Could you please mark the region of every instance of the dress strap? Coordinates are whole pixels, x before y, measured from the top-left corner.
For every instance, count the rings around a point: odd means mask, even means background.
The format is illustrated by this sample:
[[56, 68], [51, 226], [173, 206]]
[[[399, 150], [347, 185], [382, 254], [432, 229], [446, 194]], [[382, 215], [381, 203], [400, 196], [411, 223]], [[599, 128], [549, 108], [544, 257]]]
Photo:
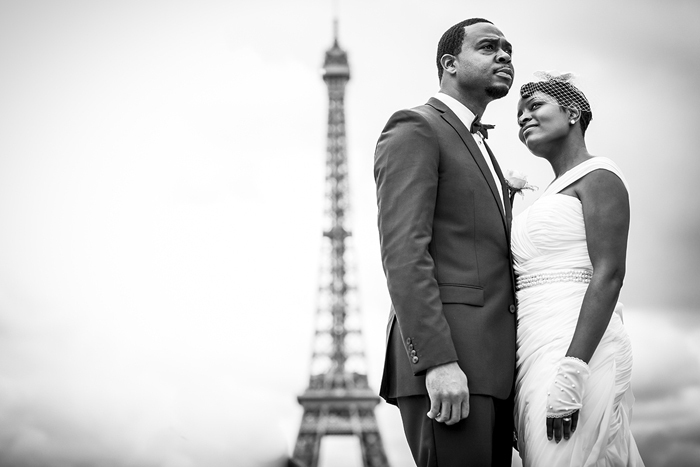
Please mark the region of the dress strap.
[[559, 192], [594, 170], [602, 169], [610, 171], [619, 177], [629, 192], [629, 189], [627, 182], [618, 166], [609, 158], [597, 156], [587, 160], [577, 165], [570, 169], [561, 176], [553, 181], [545, 191], [542, 196], [559, 193]]

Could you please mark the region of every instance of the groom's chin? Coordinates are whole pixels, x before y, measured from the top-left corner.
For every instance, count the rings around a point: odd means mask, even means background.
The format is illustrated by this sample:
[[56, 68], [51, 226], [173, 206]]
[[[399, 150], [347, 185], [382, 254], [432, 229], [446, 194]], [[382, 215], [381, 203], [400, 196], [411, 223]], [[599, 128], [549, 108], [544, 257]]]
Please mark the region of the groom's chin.
[[509, 93], [510, 87], [504, 84], [503, 85], [493, 86], [486, 88], [486, 94], [493, 99], [499, 99], [504, 97]]

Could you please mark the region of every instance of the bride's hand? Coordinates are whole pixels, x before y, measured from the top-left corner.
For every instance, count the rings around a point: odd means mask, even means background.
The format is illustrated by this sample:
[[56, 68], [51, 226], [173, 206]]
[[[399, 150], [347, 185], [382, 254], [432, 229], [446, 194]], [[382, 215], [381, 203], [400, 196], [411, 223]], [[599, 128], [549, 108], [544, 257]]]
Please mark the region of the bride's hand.
[[546, 424], [547, 430], [547, 436], [550, 441], [554, 438], [557, 443], [561, 441], [562, 435], [567, 441], [578, 425], [579, 411], [582, 407], [584, 386], [590, 371], [587, 363], [575, 357], [565, 356], [560, 361], [554, 378], [547, 392]]
[[550, 442], [553, 438], [557, 443], [561, 441], [562, 437], [567, 441], [576, 430], [579, 417], [579, 411], [577, 410], [569, 416], [560, 418], [546, 418], [547, 437]]

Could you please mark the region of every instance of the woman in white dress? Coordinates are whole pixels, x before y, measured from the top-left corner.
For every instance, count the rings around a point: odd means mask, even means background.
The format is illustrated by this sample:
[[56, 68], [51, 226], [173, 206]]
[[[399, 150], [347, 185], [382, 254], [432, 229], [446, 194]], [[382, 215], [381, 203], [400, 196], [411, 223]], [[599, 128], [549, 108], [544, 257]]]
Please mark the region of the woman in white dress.
[[632, 357], [630, 343], [622, 321], [621, 305], [617, 302], [624, 277], [630, 211], [627, 184], [620, 170], [609, 158], [591, 156], [586, 149], [584, 135], [592, 114], [587, 99], [570, 81], [570, 77], [544, 74], [543, 80], [523, 85], [518, 108], [519, 137], [532, 153], [547, 160], [553, 168], [555, 179], [535, 203], [513, 220], [512, 245], [518, 289], [517, 368], [515, 418], [519, 451], [525, 466], [643, 466], [642, 461], [630, 430], [630, 418], [633, 399], [630, 384]]

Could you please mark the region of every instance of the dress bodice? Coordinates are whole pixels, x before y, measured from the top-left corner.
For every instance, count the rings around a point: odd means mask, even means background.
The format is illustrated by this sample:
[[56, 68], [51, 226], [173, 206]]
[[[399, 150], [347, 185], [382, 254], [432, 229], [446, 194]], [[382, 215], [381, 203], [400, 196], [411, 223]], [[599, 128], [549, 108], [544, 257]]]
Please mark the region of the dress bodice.
[[514, 218], [512, 230], [512, 248], [515, 272], [518, 276], [563, 270], [581, 269], [592, 270], [586, 242], [585, 226], [581, 202], [578, 198], [560, 193], [564, 189], [590, 172], [600, 169], [608, 170], [614, 173], [627, 185], [619, 168], [609, 159], [602, 157], [594, 157], [574, 167], [557, 179], [548, 187], [537, 201]]

